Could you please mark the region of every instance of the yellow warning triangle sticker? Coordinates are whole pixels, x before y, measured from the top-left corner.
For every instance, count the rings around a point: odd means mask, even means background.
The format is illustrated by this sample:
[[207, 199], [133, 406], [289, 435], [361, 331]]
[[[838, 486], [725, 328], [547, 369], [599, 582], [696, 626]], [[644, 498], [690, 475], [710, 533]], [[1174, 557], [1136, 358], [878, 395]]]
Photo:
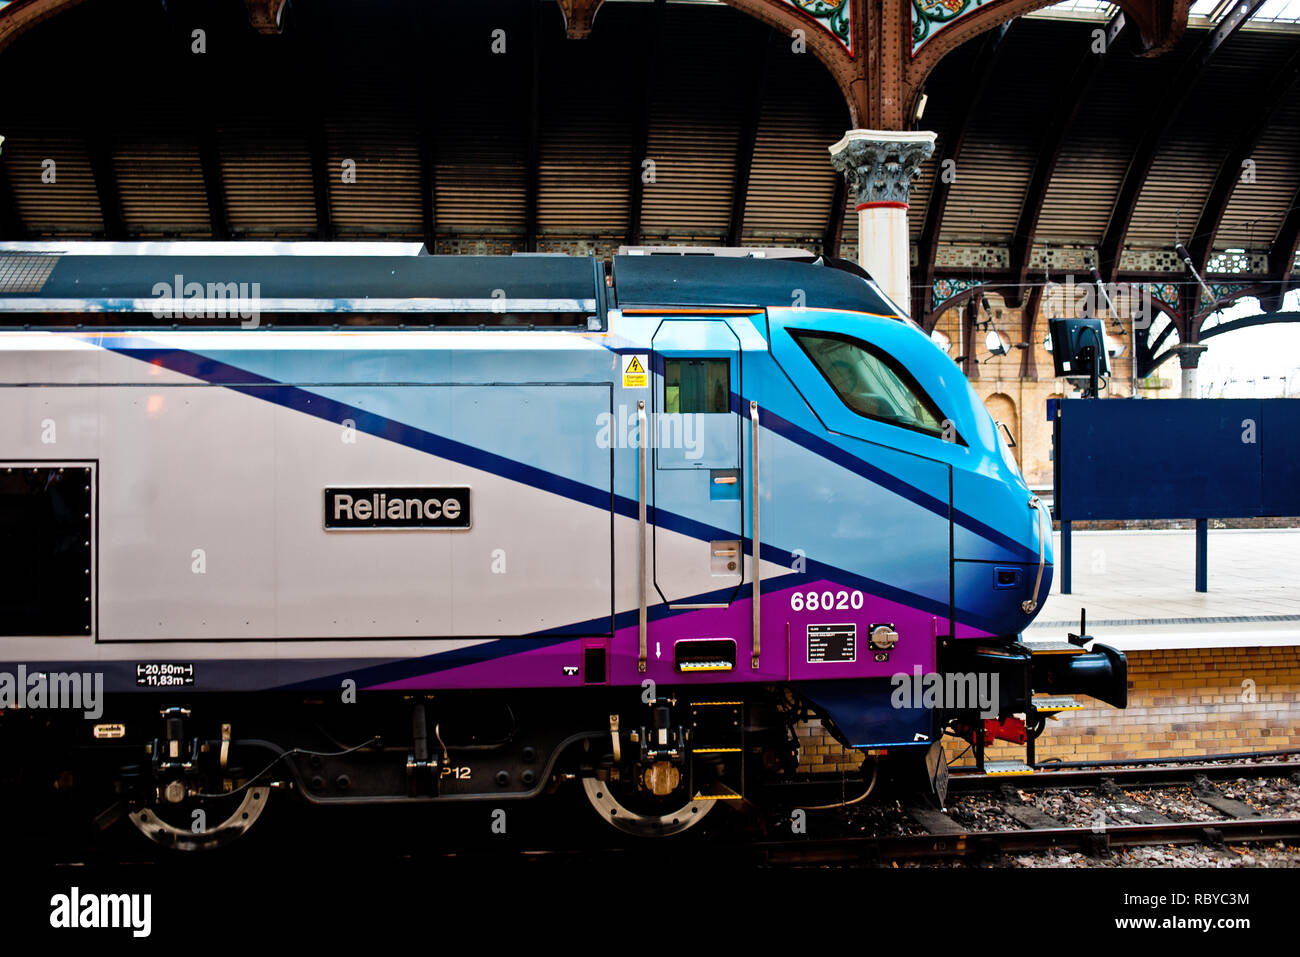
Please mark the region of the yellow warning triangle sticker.
[[637, 357], [633, 356], [628, 366], [625, 370], [625, 374], [643, 374], [645, 371], [639, 362]]

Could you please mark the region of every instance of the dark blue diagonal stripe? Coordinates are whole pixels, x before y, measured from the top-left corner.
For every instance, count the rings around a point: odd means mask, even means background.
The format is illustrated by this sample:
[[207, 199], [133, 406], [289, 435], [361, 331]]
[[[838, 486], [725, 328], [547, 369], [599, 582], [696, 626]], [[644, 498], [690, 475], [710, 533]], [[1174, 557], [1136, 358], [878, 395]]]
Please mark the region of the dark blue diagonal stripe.
[[[638, 518], [638, 501], [386, 417], [193, 352], [171, 348], [116, 348], [109, 349], [311, 416], [334, 422], [352, 419], [360, 431], [602, 509], [612, 507], [616, 513], [630, 518]], [[802, 435], [810, 451], [832, 460], [898, 492], [915, 501], [917, 496], [940, 502], [825, 441], [812, 436], [780, 416], [760, 409], [760, 417], [772, 431]], [[807, 558], [807, 576], [846, 581], [874, 595], [947, 617], [946, 603]], [[734, 532], [651, 506], [654, 525], [702, 540], [729, 538]], [[793, 553], [764, 542], [764, 558], [789, 566], [794, 561]], [[980, 628], [980, 616], [960, 611], [958, 620]], [[745, 554], [752, 554], [752, 539], [744, 540]], [[715, 593], [723, 598], [731, 594], [732, 588]], [[710, 601], [708, 595], [693, 600]]]

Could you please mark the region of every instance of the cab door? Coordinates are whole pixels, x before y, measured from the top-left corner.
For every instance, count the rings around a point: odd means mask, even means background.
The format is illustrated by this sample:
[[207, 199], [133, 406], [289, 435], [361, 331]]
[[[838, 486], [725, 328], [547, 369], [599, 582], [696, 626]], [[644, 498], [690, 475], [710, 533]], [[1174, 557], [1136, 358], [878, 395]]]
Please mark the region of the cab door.
[[654, 583], [661, 599], [669, 605], [703, 607], [725, 606], [733, 600], [743, 581], [743, 487], [741, 421], [734, 398], [741, 394], [740, 341], [727, 322], [716, 320], [664, 320], [652, 339], [653, 396], [651, 421]]
[[798, 389], [815, 419], [801, 420], [846, 454], [845, 467], [816, 472], [819, 491], [809, 481], [815, 462], [800, 476], [797, 464], [789, 466], [804, 487], [803, 505], [791, 520], [804, 541], [817, 542], [821, 561], [876, 583], [875, 598], [889, 597], [897, 612], [888, 612], [879, 604], [875, 621], [899, 621], [899, 636], [930, 647], [924, 666], [933, 662], [933, 636], [952, 632], [951, 581], [952, 500], [950, 460], [965, 454], [964, 422], [949, 397], [966, 394], [970, 387], [952, 362], [935, 363], [933, 344], [901, 322], [868, 323], [834, 313], [769, 309], [772, 355]]

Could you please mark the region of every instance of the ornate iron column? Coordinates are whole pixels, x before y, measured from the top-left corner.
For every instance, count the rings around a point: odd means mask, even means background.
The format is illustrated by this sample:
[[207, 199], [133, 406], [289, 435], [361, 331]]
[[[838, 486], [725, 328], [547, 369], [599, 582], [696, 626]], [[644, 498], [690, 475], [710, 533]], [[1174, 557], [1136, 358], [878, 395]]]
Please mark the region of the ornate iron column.
[[1207, 345], [1196, 343], [1175, 345], [1171, 348], [1178, 356], [1181, 368], [1181, 398], [1198, 398], [1198, 366], [1200, 357], [1207, 349]]
[[844, 174], [855, 193], [859, 222], [859, 262], [905, 315], [910, 309], [910, 241], [907, 216], [911, 184], [918, 175], [921, 164], [933, 154], [936, 134], [932, 132], [904, 132], [851, 130], [837, 143], [829, 148], [833, 167]]

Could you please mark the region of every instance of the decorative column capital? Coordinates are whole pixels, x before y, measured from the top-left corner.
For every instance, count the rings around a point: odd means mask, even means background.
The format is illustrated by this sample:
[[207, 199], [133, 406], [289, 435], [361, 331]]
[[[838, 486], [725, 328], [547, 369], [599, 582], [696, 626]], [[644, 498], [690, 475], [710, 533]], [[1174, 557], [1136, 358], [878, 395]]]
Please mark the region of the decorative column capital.
[[919, 175], [921, 164], [933, 154], [936, 136], [935, 132], [917, 132], [850, 130], [841, 140], [829, 148], [833, 167], [845, 175], [849, 184], [855, 191], [858, 208], [868, 205], [908, 205], [912, 183]]
[[571, 39], [586, 39], [591, 35], [594, 19], [604, 0], [557, 0], [565, 20], [566, 38]]
[[1198, 368], [1200, 357], [1209, 347], [1199, 343], [1172, 345], [1171, 350], [1178, 356], [1181, 368], [1186, 369], [1194, 369]]

